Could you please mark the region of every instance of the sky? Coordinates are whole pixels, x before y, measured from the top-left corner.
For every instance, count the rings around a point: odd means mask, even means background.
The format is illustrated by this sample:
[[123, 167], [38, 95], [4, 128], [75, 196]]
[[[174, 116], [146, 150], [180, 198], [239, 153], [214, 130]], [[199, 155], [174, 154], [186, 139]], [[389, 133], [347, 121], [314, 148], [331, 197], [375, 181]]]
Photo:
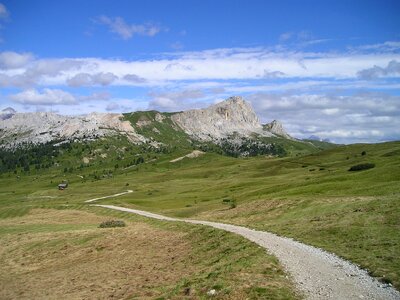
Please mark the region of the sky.
[[241, 96], [250, 102], [263, 123], [280, 120], [290, 134], [297, 138], [317, 137], [338, 143], [379, 142], [400, 139], [400, 1], [381, 0], [269, 1], [246, 0], [126, 1], [95, 0], [76, 1], [0, 0], [0, 111], [10, 106], [18, 112], [50, 111], [62, 114], [82, 114], [95, 111], [116, 113], [143, 110], [176, 111], [206, 107], [232, 96]]

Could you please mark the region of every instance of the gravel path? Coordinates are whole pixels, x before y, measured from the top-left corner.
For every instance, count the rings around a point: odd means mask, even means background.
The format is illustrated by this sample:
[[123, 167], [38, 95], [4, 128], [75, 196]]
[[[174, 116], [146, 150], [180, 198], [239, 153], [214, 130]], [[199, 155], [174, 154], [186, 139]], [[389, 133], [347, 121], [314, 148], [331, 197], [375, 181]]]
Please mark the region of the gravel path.
[[220, 223], [205, 221], [186, 219], [178, 219], [164, 216], [144, 211], [109, 205], [93, 205], [110, 209], [133, 213], [144, 216], [161, 220], [174, 221], [178, 221], [209, 226], [238, 234], [250, 240], [263, 247], [278, 258], [287, 271], [292, 277], [300, 291], [305, 295], [306, 299], [333, 299], [337, 300], [358, 299], [400, 299], [400, 293], [390, 286], [381, 283], [368, 275], [366, 271], [361, 269], [355, 265], [323, 250], [310, 246], [301, 243], [288, 238], [280, 237], [274, 234], [267, 232], [254, 230], [244, 227]]
[[103, 199], [111, 198], [120, 196], [126, 194], [134, 192], [131, 190], [126, 190], [128, 191], [112, 195], [96, 198], [84, 201], [85, 203], [89, 203], [97, 201]]

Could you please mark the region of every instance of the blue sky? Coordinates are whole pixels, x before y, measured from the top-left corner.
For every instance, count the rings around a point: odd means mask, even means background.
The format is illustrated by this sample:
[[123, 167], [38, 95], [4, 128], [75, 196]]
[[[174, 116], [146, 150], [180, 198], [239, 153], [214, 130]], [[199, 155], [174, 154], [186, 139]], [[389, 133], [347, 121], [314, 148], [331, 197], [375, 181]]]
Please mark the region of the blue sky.
[[342, 143], [400, 140], [400, 1], [133, 1], [0, 1], [0, 110], [10, 106], [19, 112], [40, 111], [52, 111], [67, 114], [87, 113], [92, 111], [107, 112], [121, 112], [151, 109], [170, 111], [205, 107], [233, 95], [240, 95], [251, 102], [262, 122], [280, 119], [292, 135], [303, 138], [314, 135]]

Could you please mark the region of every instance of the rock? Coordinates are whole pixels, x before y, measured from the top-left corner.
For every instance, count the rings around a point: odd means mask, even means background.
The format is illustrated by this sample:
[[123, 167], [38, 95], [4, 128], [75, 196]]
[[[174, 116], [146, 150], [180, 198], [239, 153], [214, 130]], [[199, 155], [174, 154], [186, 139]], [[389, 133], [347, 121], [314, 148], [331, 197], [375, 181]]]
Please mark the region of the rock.
[[[6, 146], [11, 148], [20, 144], [28, 142], [35, 144], [41, 144], [56, 140], [86, 140], [95, 139], [99, 137], [121, 134], [126, 135], [131, 142], [137, 143], [146, 142], [146, 138], [136, 133], [130, 122], [121, 120], [122, 114], [93, 113], [81, 116], [66, 116], [45, 112], [37, 113], [16, 113], [11, 117], [0, 122], [0, 139], [6, 142]], [[14, 140], [13, 136], [19, 136]]]
[[264, 136], [273, 136], [273, 134], [267, 131], [264, 131], [256, 114], [250, 104], [240, 97], [231, 97], [224, 101], [204, 109], [189, 110], [172, 115], [171, 119], [184, 131], [191, 136], [198, 139], [207, 141], [220, 139], [236, 133], [240, 135], [247, 136], [253, 133], [257, 133]]
[[[159, 146], [158, 142], [151, 138], [137, 133], [130, 122], [122, 120], [123, 114], [107, 113], [92, 113], [87, 115], [69, 116], [46, 112], [32, 113], [17, 113], [11, 108], [5, 108], [0, 115], [0, 137], [1, 147], [12, 148], [25, 143], [41, 144], [57, 140], [57, 145], [70, 141], [77, 141], [92, 140], [106, 136], [123, 135], [127, 137], [130, 142], [137, 144], [146, 142], [155, 147]], [[189, 135], [191, 139], [215, 142], [221, 144], [225, 138], [229, 138], [232, 144], [243, 143], [242, 137], [252, 138], [253, 134], [266, 137], [280, 136], [287, 138], [291, 138], [284, 130], [282, 124], [277, 121], [262, 126], [256, 114], [250, 104], [240, 97], [231, 97], [226, 100], [204, 109], [190, 110], [173, 114], [166, 116], [156, 111], [154, 120], [142, 115], [134, 125], [139, 129], [150, 125], [154, 122], [163, 122], [167, 118], [171, 118], [172, 122], [167, 123], [175, 130], [183, 131]], [[152, 130], [158, 134], [162, 134], [155, 126]]]
[[159, 122], [163, 122], [163, 121], [165, 118], [166, 117], [159, 113], [156, 113], [155, 118], [156, 121]]
[[273, 122], [264, 125], [264, 130], [268, 131], [275, 135], [289, 139], [293, 139], [292, 138], [284, 129], [282, 123], [276, 120], [271, 121]]
[[212, 289], [208, 291], [207, 294], [208, 296], [212, 296], [216, 295], [216, 290], [214, 289]]

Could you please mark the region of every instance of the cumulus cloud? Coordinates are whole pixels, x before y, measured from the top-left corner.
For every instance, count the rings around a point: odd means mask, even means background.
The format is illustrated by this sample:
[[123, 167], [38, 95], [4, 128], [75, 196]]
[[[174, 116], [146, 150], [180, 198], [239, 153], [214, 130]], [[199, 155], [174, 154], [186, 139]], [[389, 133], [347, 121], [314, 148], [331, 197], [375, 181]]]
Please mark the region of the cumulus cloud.
[[22, 104], [31, 105], [66, 105], [77, 104], [76, 98], [69, 93], [62, 90], [56, 89], [50, 89], [46, 88], [41, 92], [35, 89], [31, 89], [9, 96], [12, 101]]
[[21, 54], [9, 52], [3, 52], [0, 58], [0, 64], [2, 62], [3, 70], [0, 69], [0, 86], [7, 87], [31, 87], [42, 82], [48, 84], [54, 82], [58, 76], [60, 76], [71, 70], [78, 70], [84, 63], [83, 61], [72, 59], [49, 59], [35, 60], [31, 61], [33, 56], [26, 54]]
[[103, 86], [111, 84], [112, 82], [118, 78], [117, 76], [110, 72], [105, 73], [101, 72], [102, 73], [99, 73], [92, 75], [92, 79], [93, 83], [103, 85]]
[[75, 87], [88, 86], [92, 84], [92, 78], [90, 74], [86, 73], [79, 73], [68, 79], [67, 80], [67, 84], [70, 86]]
[[391, 60], [386, 67], [373, 66], [372, 68], [365, 69], [358, 72], [357, 73], [357, 74], [360, 78], [369, 80], [387, 76], [400, 76], [400, 62], [399, 62], [395, 60]]
[[263, 121], [268, 122], [274, 119], [280, 119], [291, 134], [299, 138], [306, 138], [313, 135], [339, 143], [360, 142], [369, 142], [398, 139], [400, 138], [400, 121], [397, 116], [400, 115], [400, 97], [381, 93], [366, 93], [349, 96], [341, 96], [310, 94], [282, 94], [256, 93], [247, 97]]
[[128, 74], [124, 76], [123, 79], [130, 82], [135, 83], [145, 83], [146, 81], [146, 79], [135, 74]]
[[150, 37], [154, 36], [160, 32], [161, 28], [158, 26], [150, 23], [140, 24], [128, 24], [123, 18], [119, 17], [112, 18], [105, 16], [101, 16], [96, 19], [98, 23], [102, 24], [107, 25], [110, 31], [118, 35], [125, 40], [131, 39], [135, 35], [150, 36]]
[[29, 62], [33, 60], [33, 55], [30, 53], [18, 53], [10, 51], [0, 52], [0, 69], [14, 69], [26, 66]]
[[199, 99], [205, 97], [205, 93], [199, 89], [193, 89], [191, 90], [185, 90], [169, 92], [150, 92], [148, 96], [152, 99], [149, 102], [149, 108], [164, 111], [176, 111], [184, 109], [191, 108], [195, 107], [196, 105], [193, 100]]
[[117, 79], [118, 77], [112, 73], [108, 72], [106, 73], [102, 72], [100, 73], [91, 74], [85, 73], [79, 73], [68, 79], [67, 78], [67, 83], [69, 86], [76, 87], [87, 86], [96, 85], [100, 85], [104, 86], [109, 85]]
[[120, 105], [114, 102], [109, 103], [106, 107], [106, 111], [115, 111], [120, 109]]

